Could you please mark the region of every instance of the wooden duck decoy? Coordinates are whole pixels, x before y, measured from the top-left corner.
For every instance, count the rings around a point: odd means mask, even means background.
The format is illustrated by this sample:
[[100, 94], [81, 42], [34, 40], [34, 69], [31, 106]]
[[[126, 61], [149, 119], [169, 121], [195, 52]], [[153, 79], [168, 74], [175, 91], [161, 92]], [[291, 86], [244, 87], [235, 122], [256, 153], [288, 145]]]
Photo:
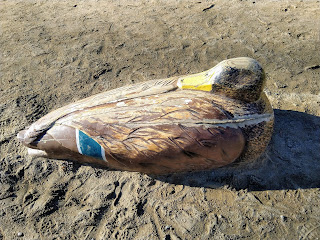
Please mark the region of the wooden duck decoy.
[[19, 132], [18, 137], [27, 148], [30, 155], [59, 159], [71, 160], [83, 163], [90, 163], [115, 169], [157, 174], [164, 174], [176, 172], [207, 170], [224, 166], [236, 161], [237, 163], [254, 161], [265, 149], [272, 135], [274, 114], [269, 102], [263, 91], [265, 76], [263, 69], [257, 61], [250, 58], [243, 57], [223, 61], [211, 69], [202, 73], [159, 80], [154, 80], [123, 87], [95, 95], [71, 104], [51, 112], [34, 123], [26, 130]]

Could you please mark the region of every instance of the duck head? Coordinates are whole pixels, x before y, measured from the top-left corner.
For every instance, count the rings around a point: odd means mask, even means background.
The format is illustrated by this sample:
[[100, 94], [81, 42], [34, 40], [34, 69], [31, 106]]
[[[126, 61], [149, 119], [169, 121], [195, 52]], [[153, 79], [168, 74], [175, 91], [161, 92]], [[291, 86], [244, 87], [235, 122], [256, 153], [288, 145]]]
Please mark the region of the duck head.
[[212, 93], [222, 95], [237, 100], [248, 102], [254, 102], [259, 99], [263, 89], [265, 81], [265, 74], [260, 64], [256, 60], [246, 57], [240, 57], [226, 60], [221, 62], [214, 67], [202, 73], [181, 77], [178, 81], [178, 87], [181, 89], [191, 89], [212, 92]]

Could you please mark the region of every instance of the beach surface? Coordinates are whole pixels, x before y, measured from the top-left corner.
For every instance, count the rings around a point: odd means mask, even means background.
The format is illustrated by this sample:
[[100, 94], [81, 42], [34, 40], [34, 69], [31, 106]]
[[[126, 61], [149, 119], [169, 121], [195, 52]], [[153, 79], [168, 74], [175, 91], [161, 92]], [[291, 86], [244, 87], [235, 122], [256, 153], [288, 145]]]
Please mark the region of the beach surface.
[[[320, 1], [224, 1], [220, 0], [192, 1], [104, 1], [100, 0], [76, 1], [21, 1], [1, 0], [0, 6], [0, 239], [189, 239], [319, 239], [320, 233], [320, 17]], [[274, 135], [266, 151], [255, 163], [240, 168], [228, 167], [210, 171], [159, 176], [152, 176], [139, 173], [108, 170], [64, 161], [29, 157], [25, 148], [16, 138], [16, 134], [50, 111], [91, 95], [133, 83], [200, 72], [209, 69], [221, 61], [232, 57], [250, 57], [258, 60], [265, 69], [267, 80], [265, 91], [274, 109], [275, 117]]]

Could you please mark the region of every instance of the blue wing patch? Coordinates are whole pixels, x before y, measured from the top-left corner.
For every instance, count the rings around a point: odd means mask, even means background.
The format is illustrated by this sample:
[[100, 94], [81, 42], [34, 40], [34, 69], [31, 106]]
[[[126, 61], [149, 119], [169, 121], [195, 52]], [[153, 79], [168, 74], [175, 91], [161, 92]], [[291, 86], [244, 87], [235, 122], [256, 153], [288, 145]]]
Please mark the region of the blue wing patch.
[[105, 152], [101, 145], [99, 144], [93, 139], [87, 135], [83, 132], [78, 129], [76, 129], [76, 137], [77, 147], [80, 154], [93, 157], [96, 158], [98, 158], [106, 161]]

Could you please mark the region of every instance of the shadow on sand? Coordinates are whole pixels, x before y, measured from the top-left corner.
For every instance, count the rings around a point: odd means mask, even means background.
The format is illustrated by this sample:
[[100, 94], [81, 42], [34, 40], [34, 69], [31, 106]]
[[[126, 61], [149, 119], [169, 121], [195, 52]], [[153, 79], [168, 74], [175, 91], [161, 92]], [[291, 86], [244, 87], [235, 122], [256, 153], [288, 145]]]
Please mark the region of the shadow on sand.
[[165, 176], [153, 177], [161, 181], [170, 183], [201, 187], [207, 187], [216, 188], [226, 184], [235, 189], [247, 189], [251, 191], [286, 189], [313, 188], [320, 187], [320, 117], [315, 116], [300, 112], [275, 109], [275, 119], [274, 134], [267, 150], [255, 164], [240, 169], [236, 167], [223, 168], [211, 171], [179, 174], [173, 174]]

